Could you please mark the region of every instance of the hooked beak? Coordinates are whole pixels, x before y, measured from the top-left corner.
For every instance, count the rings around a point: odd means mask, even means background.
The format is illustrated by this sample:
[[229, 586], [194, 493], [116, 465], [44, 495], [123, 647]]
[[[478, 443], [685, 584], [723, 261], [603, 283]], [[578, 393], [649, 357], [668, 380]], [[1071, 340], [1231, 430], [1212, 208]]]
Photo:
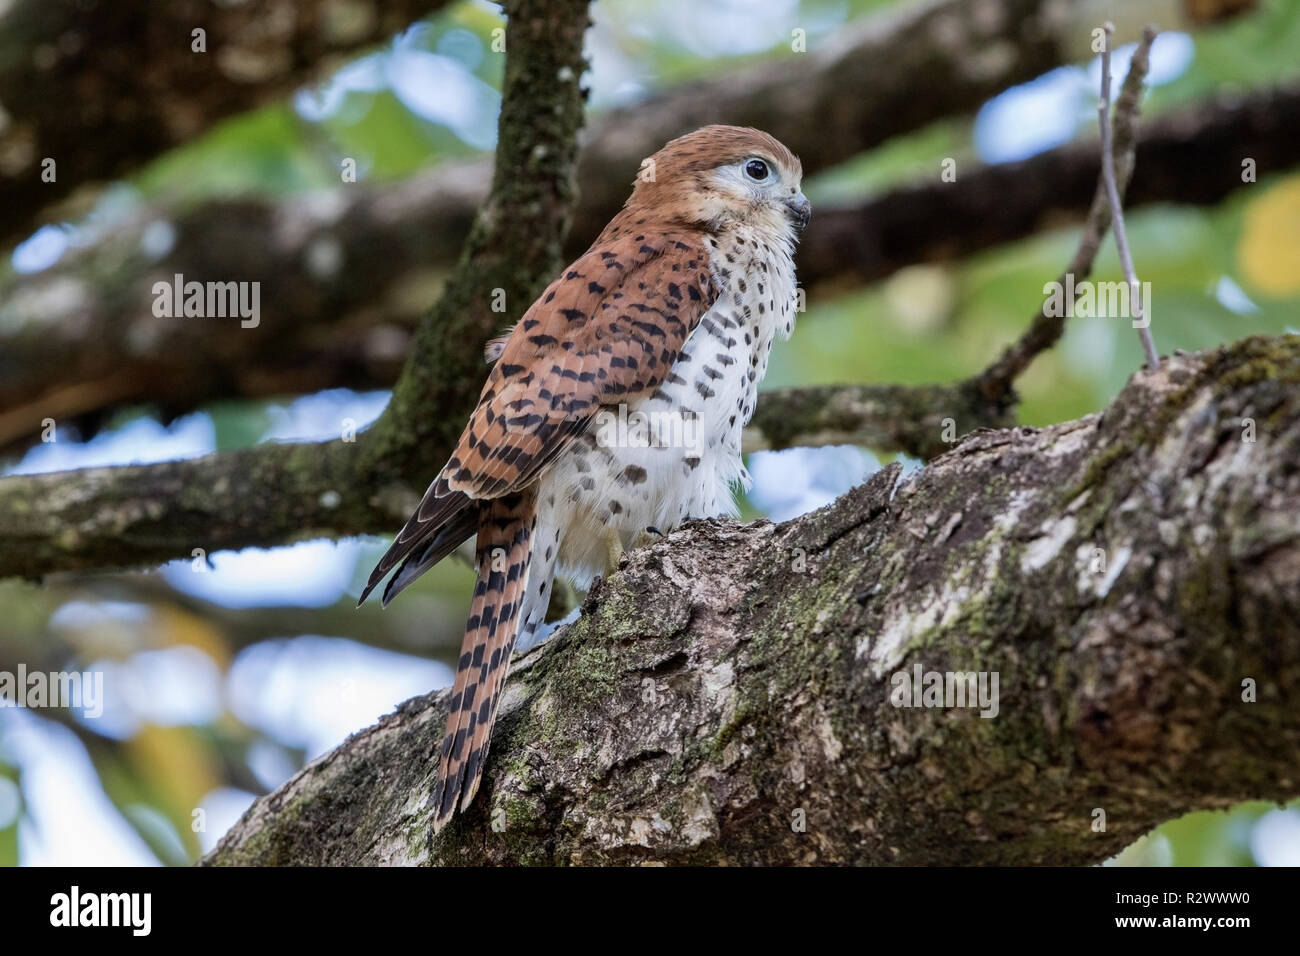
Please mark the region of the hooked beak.
[[811, 204], [801, 191], [800, 193], [785, 202], [788, 215], [801, 233], [806, 228], [810, 220], [811, 214]]

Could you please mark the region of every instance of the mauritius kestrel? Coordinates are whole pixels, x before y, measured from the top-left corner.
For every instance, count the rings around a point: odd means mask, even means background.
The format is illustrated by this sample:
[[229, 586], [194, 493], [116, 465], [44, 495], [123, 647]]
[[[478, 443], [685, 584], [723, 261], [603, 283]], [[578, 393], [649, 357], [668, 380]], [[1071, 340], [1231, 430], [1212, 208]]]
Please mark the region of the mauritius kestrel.
[[810, 218], [810, 204], [801, 191], [802, 164], [784, 145], [763, 131], [710, 125], [671, 141], [644, 163], [629, 199], [586, 252], [546, 289], [507, 336], [489, 345], [490, 374], [454, 453], [369, 578], [361, 600], [400, 562], [383, 595], [384, 604], [475, 533], [477, 580], [454, 683], [433, 803], [435, 831], [471, 802], [479, 786], [498, 702], [515, 645], [530, 642], [543, 623], [556, 570], [582, 583], [605, 571], [649, 530], [669, 531], [687, 520], [735, 514], [734, 487], [749, 483], [741, 452], [741, 431], [751, 418], [775, 334], [789, 337], [797, 310], [793, 253], [797, 236]]

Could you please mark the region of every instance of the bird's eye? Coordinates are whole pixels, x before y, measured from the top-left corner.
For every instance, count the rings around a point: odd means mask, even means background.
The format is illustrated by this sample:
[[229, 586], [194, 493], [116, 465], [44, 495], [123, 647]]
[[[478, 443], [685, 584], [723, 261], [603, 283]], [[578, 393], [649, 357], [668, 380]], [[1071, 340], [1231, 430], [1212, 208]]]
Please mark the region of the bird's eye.
[[767, 179], [769, 175], [769, 168], [767, 163], [759, 159], [750, 159], [745, 166], [745, 171], [748, 177], [756, 181], [762, 181]]

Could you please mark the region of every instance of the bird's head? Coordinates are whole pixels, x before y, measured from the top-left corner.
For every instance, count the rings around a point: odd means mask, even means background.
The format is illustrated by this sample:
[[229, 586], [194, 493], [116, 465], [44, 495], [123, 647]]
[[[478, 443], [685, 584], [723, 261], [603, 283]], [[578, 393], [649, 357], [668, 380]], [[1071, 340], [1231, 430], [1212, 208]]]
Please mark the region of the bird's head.
[[801, 190], [802, 168], [800, 161], [786, 146], [765, 132], [750, 128], [710, 125], [673, 140], [642, 163], [629, 204], [651, 206], [660, 216], [715, 231], [732, 222], [744, 223], [776, 237], [792, 238], [808, 224], [812, 208]]

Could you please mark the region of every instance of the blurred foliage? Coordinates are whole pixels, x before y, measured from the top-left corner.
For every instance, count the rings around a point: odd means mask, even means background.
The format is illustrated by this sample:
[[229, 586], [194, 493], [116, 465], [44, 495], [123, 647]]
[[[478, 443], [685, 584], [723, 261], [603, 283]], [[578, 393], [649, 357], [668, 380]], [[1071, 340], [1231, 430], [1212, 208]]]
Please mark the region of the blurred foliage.
[[[229, 120], [203, 137], [160, 158], [133, 180], [145, 198], [161, 195], [196, 201], [215, 195], [236, 193], [276, 195], [335, 186], [340, 182], [340, 161], [347, 156], [356, 160], [360, 178], [390, 179], [404, 177], [437, 161], [481, 154], [446, 126], [412, 113], [385, 82], [385, 72], [399, 51], [434, 53], [452, 59], [470, 75], [499, 91], [504, 58], [489, 54], [493, 31], [505, 22], [496, 12], [474, 3], [457, 3], [436, 19], [412, 27], [388, 47], [364, 57], [368, 69], [342, 70], [340, 80], [328, 78], [300, 94], [310, 115], [313, 105], [329, 100], [333, 111], [316, 123], [303, 117], [292, 102], [278, 103]], [[336, 81], [341, 88], [337, 105], [328, 87]]]
[[[342, 158], [355, 158], [362, 179], [396, 179], [443, 161], [479, 155], [491, 144], [461, 137], [465, 128], [420, 115], [386, 82], [394, 57], [413, 52], [424, 66], [457, 64], [469, 89], [500, 90], [502, 58], [490, 50], [501, 16], [487, 5], [465, 2], [418, 26], [298, 98], [232, 119], [194, 143], [163, 157], [101, 203], [101, 217], [141, 198], [190, 203], [223, 192], [280, 195], [337, 186]], [[775, 350], [766, 387], [837, 382], [928, 382], [960, 379], [980, 369], [1021, 332], [1042, 303], [1042, 285], [1058, 275], [1077, 243], [1077, 228], [1061, 228], [953, 265], [912, 267], [871, 288], [815, 294], [792, 342]], [[1289, 327], [1300, 303], [1300, 175], [1271, 178], [1241, 190], [1217, 209], [1151, 207], [1130, 214], [1129, 230], [1140, 276], [1157, 290], [1152, 310], [1155, 339], [1162, 350], [1195, 349]], [[51, 719], [84, 745], [110, 803], [160, 862], [177, 865], [197, 858], [196, 810], [215, 789], [275, 786], [286, 774], [255, 766], [269, 744], [285, 763], [302, 764], [302, 749], [240, 721], [227, 705], [209, 724], [164, 723], [142, 718], [118, 735], [63, 713]], [[602, 0], [589, 46], [615, 80], [596, 94], [594, 108], [625, 102], [649, 91], [758, 60], [792, 57], [792, 29], [806, 30], [809, 50], [833, 40], [850, 23], [889, 0], [817, 0], [761, 5], [732, 0]], [[244, 635], [165, 596], [145, 598], [146, 616], [132, 623], [96, 618], [82, 628], [50, 623], [68, 601], [99, 602], [100, 592], [0, 582], [0, 663], [55, 656], [63, 669], [128, 660], [145, 651], [196, 647], [225, 676], [246, 646]], [[1150, 116], [1202, 97], [1297, 76], [1300, 3], [1266, 0], [1259, 13], [1196, 36], [1194, 60], [1180, 76], [1152, 91], [1143, 113]], [[1059, 347], [1039, 358], [1018, 384], [1025, 423], [1048, 424], [1093, 412], [1105, 405], [1142, 361], [1137, 336], [1121, 319], [1074, 319]], [[956, 157], [959, 171], [979, 161], [969, 121], [955, 118], [897, 139], [809, 181], [806, 188], [815, 205], [841, 203], [933, 174], [944, 157]], [[1167, 824], [1120, 856], [1121, 865], [1250, 865], [1249, 832], [1268, 806], [1248, 803], [1228, 813], [1195, 813]], [[436, 611], [426, 616], [458, 633], [473, 579], [465, 562], [452, 559], [425, 577], [408, 596]], [[18, 760], [5, 749], [5, 721], [0, 713], [0, 866], [16, 863], [23, 794]], [[220, 450], [249, 446], [265, 436], [272, 418], [266, 404], [238, 402], [207, 409]], [[350, 590], [354, 594], [383, 545], [376, 540], [361, 548]], [[1112, 242], [1099, 258], [1096, 280], [1121, 279]], [[456, 649], [450, 644], [410, 650], [451, 661]], [[1090, 104], [1081, 100], [1078, 136], [1091, 137]], [[362, 639], [375, 620], [368, 609], [355, 617]], [[140, 413], [123, 413], [113, 423], [120, 428]], [[716, 19], [734, 30], [700, 29]]]
[[[1073, 252], [1079, 231], [1072, 227], [978, 255], [958, 267], [922, 266], [907, 268], [879, 285], [822, 302], [814, 298], [791, 344], [774, 352], [766, 386], [892, 381], [906, 383], [953, 380], [982, 368], [1019, 335], [1041, 305], [1044, 283], [1055, 279]], [[1299, 176], [1260, 181], [1215, 209], [1161, 207], [1136, 210], [1128, 216], [1128, 229], [1140, 279], [1153, 285], [1152, 326], [1161, 351], [1198, 350], [1253, 334], [1282, 332], [1294, 326], [1300, 307], [1300, 253]], [[1039, 357], [1016, 385], [1023, 399], [1019, 415], [1026, 424], [1041, 425], [1075, 418], [1104, 407], [1143, 362], [1137, 335], [1123, 319], [1075, 318], [1060, 347]], [[1093, 274], [1097, 281], [1123, 281], [1113, 243], [1106, 243]], [[1225, 305], [1217, 293], [1224, 278], [1238, 286], [1259, 311], [1239, 312]]]
[[1275, 82], [1281, 77], [1295, 77], [1297, 68], [1296, 51], [1300, 49], [1300, 4], [1290, 0], [1261, 0], [1258, 11], [1196, 35], [1196, 60], [1187, 72], [1172, 82], [1151, 91], [1144, 112], [1161, 111], [1173, 105], [1186, 103], [1212, 95], [1249, 89]]
[[0, 758], [0, 866], [17, 866], [19, 861], [18, 850], [18, 827], [23, 811], [23, 801], [19, 768]]

